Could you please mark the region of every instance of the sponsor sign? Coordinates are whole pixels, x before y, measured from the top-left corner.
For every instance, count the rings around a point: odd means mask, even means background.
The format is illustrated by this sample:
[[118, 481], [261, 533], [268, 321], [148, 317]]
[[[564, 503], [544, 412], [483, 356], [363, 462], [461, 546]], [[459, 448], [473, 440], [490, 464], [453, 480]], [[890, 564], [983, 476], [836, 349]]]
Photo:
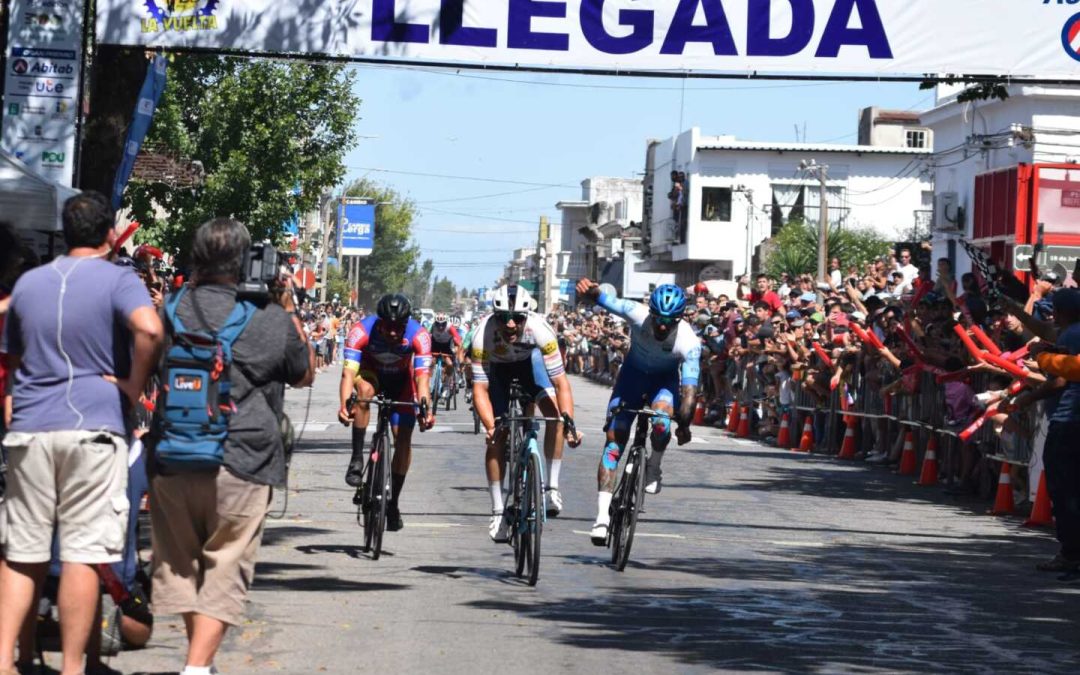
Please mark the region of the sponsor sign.
[[375, 236], [375, 204], [367, 201], [357, 201], [339, 203], [338, 216], [339, 250], [341, 256], [367, 256], [371, 254], [374, 248]]
[[277, 0], [97, 0], [97, 39], [110, 44], [218, 49], [257, 53], [309, 53], [385, 61], [397, 60], [524, 67], [565, 67], [607, 70], [826, 73], [868, 76], [950, 73], [1080, 79], [1080, 18], [1074, 0], [312, 0], [302, 3]]
[[82, 70], [82, 48], [84, 3], [80, 0], [11, 0], [3, 107], [2, 136], [0, 143], [3, 151], [18, 158], [43, 177], [68, 186], [72, 185], [75, 157], [77, 101]]
[[1080, 208], [1080, 190], [1063, 190], [1061, 196], [1061, 206], [1067, 208]]

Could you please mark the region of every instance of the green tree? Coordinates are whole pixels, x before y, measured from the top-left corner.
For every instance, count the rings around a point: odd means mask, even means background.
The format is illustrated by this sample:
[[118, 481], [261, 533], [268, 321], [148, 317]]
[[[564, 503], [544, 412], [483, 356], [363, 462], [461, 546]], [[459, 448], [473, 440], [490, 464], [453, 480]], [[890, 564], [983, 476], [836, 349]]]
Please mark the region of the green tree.
[[345, 173], [344, 156], [356, 140], [353, 128], [360, 102], [352, 93], [354, 75], [341, 66], [195, 55], [178, 56], [170, 66], [169, 81], [147, 141], [177, 156], [200, 161], [206, 174], [203, 184], [193, 189], [158, 183], [129, 185], [126, 197], [136, 219], [144, 225], [140, 238], [176, 252], [191, 250], [189, 244], [198, 225], [212, 217], [233, 216], [247, 225], [255, 241], [280, 239], [284, 224], [293, 214], [315, 209], [320, 193], [340, 182]]
[[[765, 271], [771, 278], [778, 278], [783, 271], [793, 275], [808, 274], [817, 276], [818, 225], [801, 222], [789, 222], [772, 241], [765, 262]], [[851, 265], [861, 265], [888, 253], [890, 242], [874, 230], [832, 227], [828, 236], [828, 258], [839, 258], [844, 271]]]
[[[417, 268], [420, 255], [419, 247], [412, 243], [412, 226], [416, 213], [415, 205], [390, 188], [367, 180], [357, 180], [345, 189], [345, 197], [369, 199], [377, 204], [376, 213], [374, 247], [371, 255], [360, 259], [359, 280], [359, 301], [362, 306], [373, 307], [382, 294], [404, 292], [410, 280], [423, 271], [424, 267]], [[423, 301], [412, 298], [415, 304]]]
[[327, 271], [327, 278], [325, 282], [327, 289], [327, 299], [333, 299], [335, 295], [339, 298], [342, 303], [348, 304], [351, 296], [351, 288], [349, 280], [342, 269], [339, 265], [329, 265]]
[[430, 293], [434, 268], [433, 260], [425, 259], [422, 265], [413, 268], [409, 274], [404, 289], [405, 294], [408, 296], [416, 307], [426, 306], [425, 304]]
[[448, 312], [452, 310], [453, 304], [456, 297], [456, 291], [454, 285], [449, 279], [444, 277], [440, 280], [436, 279], [432, 291], [432, 308], [439, 312]]

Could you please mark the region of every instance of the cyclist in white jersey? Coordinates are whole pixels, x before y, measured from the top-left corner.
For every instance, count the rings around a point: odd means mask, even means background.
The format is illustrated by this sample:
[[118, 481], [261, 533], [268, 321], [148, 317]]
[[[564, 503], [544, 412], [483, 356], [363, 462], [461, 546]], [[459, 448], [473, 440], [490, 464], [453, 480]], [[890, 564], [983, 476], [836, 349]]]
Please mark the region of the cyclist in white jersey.
[[[507, 526], [503, 518], [504, 504], [501, 484], [504, 471], [507, 436], [504, 429], [497, 433], [496, 420], [508, 411], [510, 382], [516, 378], [525, 392], [532, 397], [545, 417], [558, 418], [564, 412], [573, 420], [574, 404], [570, 384], [566, 375], [555, 332], [543, 317], [533, 312], [534, 302], [527, 290], [518, 285], [499, 287], [493, 298], [493, 313], [481, 320], [473, 334], [470, 356], [473, 378], [473, 404], [486, 431], [487, 449], [485, 461], [492, 505], [489, 533], [496, 542], [507, 541]], [[572, 448], [581, 444], [581, 435], [564, 429], [562, 422], [548, 422], [544, 440], [547, 468], [548, 516], [557, 516], [563, 508], [563, 500], [558, 488], [564, 433]]]

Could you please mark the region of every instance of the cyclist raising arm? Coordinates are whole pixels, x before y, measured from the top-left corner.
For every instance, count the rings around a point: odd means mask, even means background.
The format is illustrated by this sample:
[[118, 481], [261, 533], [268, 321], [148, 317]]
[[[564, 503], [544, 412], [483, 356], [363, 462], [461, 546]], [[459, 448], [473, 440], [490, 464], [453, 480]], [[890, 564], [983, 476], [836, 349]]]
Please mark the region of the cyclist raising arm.
[[690, 423], [692, 419], [700, 373], [701, 343], [690, 325], [680, 320], [686, 305], [685, 292], [677, 286], [663, 284], [653, 292], [648, 305], [613, 297], [601, 292], [597, 284], [586, 278], [577, 282], [577, 293], [627, 321], [631, 335], [631, 344], [609, 400], [606, 443], [598, 469], [598, 516], [590, 534], [595, 545], [605, 546], [610, 518], [609, 512], [619, 459], [627, 444], [634, 415], [625, 411], [613, 416], [615, 408], [622, 404], [634, 409], [646, 398], [650, 401], [650, 408], [662, 414], [654, 416], [651, 438], [653, 451], [646, 466], [646, 491], [653, 495], [661, 490], [661, 461], [671, 436], [670, 422], [673, 417], [679, 426], [675, 432], [680, 446], [691, 440]]
[[[387, 508], [387, 531], [397, 531], [403, 527], [398, 501], [411, 461], [411, 440], [416, 418], [413, 401], [430, 402], [429, 373], [432, 359], [430, 335], [411, 316], [411, 304], [407, 297], [399, 295], [385, 295], [377, 304], [377, 313], [353, 325], [345, 342], [343, 371], [339, 394], [340, 400], [339, 421], [352, 427], [352, 454], [346, 475], [346, 483], [353, 488], [362, 484], [364, 439], [370, 416], [370, 404], [362, 401], [371, 399], [379, 392], [405, 404], [396, 407], [391, 419], [395, 451], [391, 468], [392, 496]], [[421, 429], [429, 429], [435, 424], [434, 411], [429, 408], [427, 416], [420, 420]], [[348, 402], [355, 392], [360, 400], [351, 411]]]
[[[485, 461], [493, 512], [488, 532], [496, 542], [507, 541], [502, 486], [507, 438], [506, 432], [496, 432], [496, 420], [508, 411], [510, 383], [516, 379], [527, 394], [533, 397], [545, 417], [556, 418], [563, 412], [573, 419], [574, 405], [570, 384], [565, 372], [554, 329], [542, 318], [533, 312], [533, 299], [524, 288], [515, 285], [499, 287], [493, 298], [494, 312], [480, 322], [473, 336], [471, 355], [473, 379], [473, 404], [486, 431], [487, 448]], [[548, 422], [544, 439], [547, 466], [549, 515], [558, 515], [564, 506], [558, 486], [564, 434], [573, 448], [581, 444], [581, 435], [563, 428], [562, 422]]]

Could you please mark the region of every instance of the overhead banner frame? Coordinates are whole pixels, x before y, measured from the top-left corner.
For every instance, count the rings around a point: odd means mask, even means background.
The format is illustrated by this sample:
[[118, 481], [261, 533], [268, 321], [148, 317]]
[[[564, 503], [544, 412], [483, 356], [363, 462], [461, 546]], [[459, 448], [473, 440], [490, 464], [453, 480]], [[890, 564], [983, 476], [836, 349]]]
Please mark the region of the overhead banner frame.
[[910, 79], [945, 76], [1010, 78], [1039, 81], [1080, 82], [1080, 5], [1043, 0], [320, 0], [298, 3], [275, 0], [97, 0], [96, 30], [99, 43], [169, 49], [259, 55], [303, 56], [347, 61], [422, 64], [441, 67], [543, 70], [666, 76], [756, 76], [797, 78]]

